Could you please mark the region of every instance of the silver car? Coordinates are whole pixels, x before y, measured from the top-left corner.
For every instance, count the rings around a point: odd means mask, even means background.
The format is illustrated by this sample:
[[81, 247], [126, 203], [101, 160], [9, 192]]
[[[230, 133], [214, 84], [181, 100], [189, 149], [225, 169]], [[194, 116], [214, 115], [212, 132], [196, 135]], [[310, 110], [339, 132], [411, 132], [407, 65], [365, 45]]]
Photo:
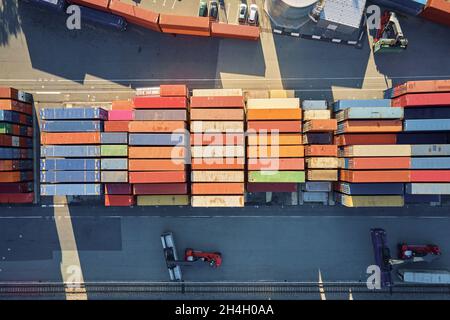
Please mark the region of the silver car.
[[252, 25], [257, 25], [258, 23], [258, 6], [255, 4], [251, 4], [250, 7], [248, 18], [248, 23]]
[[245, 23], [247, 16], [247, 4], [243, 3], [241, 3], [239, 7], [239, 14], [238, 16], [239, 22], [244, 23]]

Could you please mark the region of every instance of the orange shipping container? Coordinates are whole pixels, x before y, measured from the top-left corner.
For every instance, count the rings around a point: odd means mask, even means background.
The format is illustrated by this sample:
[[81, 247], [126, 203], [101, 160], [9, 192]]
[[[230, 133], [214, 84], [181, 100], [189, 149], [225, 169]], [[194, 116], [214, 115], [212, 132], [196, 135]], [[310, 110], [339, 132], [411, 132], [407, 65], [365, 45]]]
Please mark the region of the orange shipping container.
[[206, 36], [210, 36], [210, 22], [209, 17], [180, 16], [174, 15], [160, 14], [159, 21], [159, 25], [163, 33], [170, 33], [191, 35]]
[[191, 109], [196, 108], [244, 108], [245, 104], [244, 103], [244, 96], [192, 96], [190, 100], [190, 105]]
[[402, 132], [402, 120], [348, 120], [340, 123], [339, 128], [339, 132], [344, 132], [348, 133], [353, 132]]
[[272, 158], [276, 157], [283, 158], [289, 158], [293, 157], [295, 158], [304, 156], [304, 146], [247, 146], [247, 154], [248, 158]]
[[375, 169], [410, 169], [410, 157], [381, 157], [367, 158], [363, 157], [361, 158], [348, 158], [347, 163], [348, 161], [348, 169], [362, 169], [366, 170]]
[[41, 132], [41, 144], [46, 145], [63, 145], [70, 144], [68, 145], [79, 144], [99, 144], [101, 141], [100, 136], [100, 132], [79, 132], [61, 133], [57, 133]]
[[259, 27], [255, 26], [223, 23], [213, 22], [211, 25], [211, 35], [215, 37], [219, 37], [239, 39], [246, 40], [258, 40], [260, 36], [260, 32]]
[[244, 109], [192, 109], [190, 112], [190, 119], [193, 120], [244, 120]]
[[263, 131], [263, 132], [272, 130], [282, 132], [301, 132], [302, 126], [301, 121], [247, 121], [247, 128], [250, 134], [254, 132]]
[[245, 158], [196, 158], [192, 159], [191, 168], [193, 170], [243, 170], [245, 163]]
[[129, 132], [164, 132], [171, 133], [178, 130], [185, 130], [185, 121], [130, 121], [128, 128]]
[[160, 85], [160, 96], [163, 97], [174, 97], [181, 96], [186, 97], [188, 94], [188, 90], [186, 85]]
[[337, 128], [337, 120], [335, 119], [314, 119], [307, 121], [304, 125], [303, 132], [318, 132], [331, 131], [335, 131]]
[[247, 119], [250, 120], [298, 120], [302, 119], [302, 109], [248, 109], [247, 112]]
[[428, 0], [424, 9], [420, 14], [420, 16], [426, 19], [445, 25], [450, 26], [450, 0]]
[[129, 100], [115, 100], [117, 101], [112, 101], [112, 110], [133, 110], [134, 106], [133, 107], [133, 102]]
[[129, 182], [132, 183], [171, 183], [186, 182], [186, 172], [182, 171], [152, 171], [150, 172], [129, 172]]
[[28, 181], [32, 180], [33, 176], [31, 171], [4, 171], [6, 172], [1, 172], [0, 177], [0, 183], [6, 183], [15, 182]]
[[32, 115], [32, 108], [31, 104], [29, 104], [18, 101], [7, 99], [0, 99], [0, 110], [10, 110], [28, 114], [28, 115]]
[[337, 157], [338, 151], [338, 149], [336, 145], [310, 145], [305, 147], [305, 155], [308, 156], [326, 156]]
[[191, 188], [191, 193], [194, 195], [219, 195], [236, 194], [236, 195], [244, 193], [244, 183], [192, 183]]
[[264, 134], [252, 134], [248, 135], [247, 141], [248, 145], [301, 145], [303, 140], [302, 135], [298, 134], [289, 134], [283, 133], [276, 135]]
[[67, 2], [84, 6], [103, 11], [108, 11], [109, 0], [71, 0]]
[[113, 13], [123, 17], [129, 22], [155, 31], [160, 32], [161, 30], [158, 23], [159, 18], [159, 14], [141, 7], [136, 6], [116, 0], [111, 0], [109, 4], [109, 10]]
[[248, 171], [257, 171], [259, 170], [264, 171], [276, 171], [287, 170], [291, 171], [304, 170], [304, 158], [267, 158], [263, 159], [248, 159]]
[[184, 159], [186, 156], [186, 149], [183, 147], [129, 147], [128, 154], [130, 159]]
[[340, 170], [340, 180], [350, 182], [360, 183], [379, 182], [410, 182], [410, 170], [383, 170], [360, 171], [344, 170]]
[[185, 161], [181, 159], [177, 159], [175, 162], [170, 159], [166, 160], [140, 159], [130, 159], [128, 167], [129, 167], [129, 171], [181, 171], [185, 170]]
[[104, 131], [107, 132], [128, 132], [129, 122], [130, 121], [104, 121]]
[[240, 145], [244, 145], [244, 133], [228, 133], [224, 134], [220, 133], [210, 133], [212, 134], [207, 133], [201, 134], [203, 133], [195, 133], [190, 135], [190, 142], [192, 146], [199, 145], [233, 145], [237, 146]]

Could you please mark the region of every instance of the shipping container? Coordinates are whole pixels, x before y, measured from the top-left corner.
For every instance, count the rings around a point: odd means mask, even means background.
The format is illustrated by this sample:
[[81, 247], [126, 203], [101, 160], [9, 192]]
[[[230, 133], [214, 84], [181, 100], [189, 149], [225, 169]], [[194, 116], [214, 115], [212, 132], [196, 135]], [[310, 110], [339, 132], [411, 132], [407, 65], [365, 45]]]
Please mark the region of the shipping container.
[[303, 185], [303, 189], [304, 191], [313, 192], [331, 192], [332, 190], [332, 183], [330, 182], [316, 182], [308, 181]]
[[81, 121], [69, 120], [63, 120], [59, 121], [41, 121], [41, 131], [46, 132], [98, 132], [103, 131], [103, 122], [99, 121], [93, 121], [85, 120]]
[[190, 129], [191, 133], [197, 133], [204, 132], [208, 133], [223, 132], [229, 133], [236, 132], [244, 132], [244, 123], [241, 121], [191, 121], [190, 125]]
[[29, 170], [33, 169], [33, 160], [0, 160], [0, 171], [6, 171], [25, 170]]
[[[131, 159], [173, 159], [171, 160], [178, 159], [184, 159], [187, 154], [186, 148], [182, 147], [132, 147], [130, 146], [128, 150], [129, 155], [127, 156]], [[179, 162], [178, 160], [175, 162]]]
[[100, 182], [101, 177], [100, 176], [100, 171], [56, 171], [50, 170], [52, 171], [40, 171], [40, 182], [43, 183], [87, 183]]
[[316, 202], [327, 203], [328, 201], [329, 196], [328, 192], [303, 192], [301, 193], [303, 202]]
[[295, 98], [295, 90], [287, 90], [279, 89], [275, 89], [273, 90], [269, 90], [269, 98]]
[[300, 102], [299, 98], [279, 98], [275, 99], [247, 99], [247, 110], [254, 109], [300, 109]]
[[305, 110], [303, 114], [303, 118], [304, 120], [323, 119], [330, 119], [331, 117], [331, 111], [329, 110]]
[[407, 14], [412, 16], [416, 16], [420, 14], [428, 0], [374, 0], [373, 3], [380, 5], [387, 8], [392, 9], [401, 13]]
[[328, 105], [326, 100], [306, 100], [302, 101], [302, 109], [305, 110], [324, 110], [328, 109]]
[[32, 149], [20, 148], [16, 148], [0, 147], [0, 159], [8, 159], [6, 160], [15, 159], [29, 159], [33, 158]]
[[397, 195], [387, 195], [365, 196], [358, 196], [342, 195], [341, 200], [341, 204], [347, 207], [404, 207], [404, 201], [403, 196]]
[[124, 157], [128, 156], [128, 146], [126, 145], [101, 145], [101, 156], [104, 157]]
[[384, 132], [401, 132], [403, 128], [401, 120], [345, 120], [347, 121], [340, 122], [337, 127], [337, 133], [361, 133]]
[[138, 96], [133, 98], [134, 109], [187, 109], [187, 97], [166, 97], [144, 96]]
[[233, 171], [191, 171], [191, 181], [194, 182], [244, 182], [244, 171]]
[[163, 133], [170, 133], [175, 132], [182, 133], [185, 129], [186, 123], [183, 121], [131, 121], [129, 123], [128, 132], [139, 132], [144, 133], [148, 132]]
[[332, 144], [333, 142], [333, 133], [329, 132], [325, 132], [327, 133], [309, 133], [303, 134], [303, 143], [306, 144]]
[[279, 132], [283, 133], [296, 132], [300, 133], [302, 129], [302, 125], [301, 121], [247, 121], [247, 129], [248, 133], [263, 132]]
[[404, 194], [404, 199], [405, 203], [410, 204], [414, 204], [433, 203], [440, 203], [441, 201], [441, 195], [420, 195]]
[[244, 207], [244, 196], [230, 195], [209, 195], [205, 196], [204, 194], [200, 196], [192, 196], [192, 206], [195, 207]]
[[112, 195], [106, 194], [105, 197], [105, 203], [104, 201], [105, 206], [131, 206], [135, 205], [135, 198], [134, 196], [126, 195]]
[[379, 134], [365, 133], [359, 134], [345, 134], [339, 135], [335, 137], [335, 142], [338, 146], [349, 145], [380, 145], [397, 144], [397, 134], [394, 133], [390, 134]]
[[78, 145], [95, 144], [99, 144], [101, 141], [100, 136], [100, 132], [69, 132], [71, 133], [65, 132], [41, 132], [41, 145]]
[[230, 145], [239, 146], [239, 145], [243, 146], [245, 142], [244, 137], [244, 133], [203, 133], [196, 133], [190, 135], [190, 144], [193, 146], [199, 145], [198, 146], [204, 145], [213, 146], [221, 146]]
[[137, 197], [137, 206], [170, 206], [174, 205], [179, 206], [186, 206], [190, 204], [190, 200], [188, 195], [142, 195]]
[[337, 188], [339, 192], [351, 195], [403, 195], [404, 191], [404, 183], [353, 183], [339, 182], [338, 186]]
[[132, 186], [131, 184], [123, 183], [106, 183], [104, 184], [105, 194], [120, 195], [128, 195], [132, 193]]
[[9, 110], [27, 114], [31, 116], [33, 111], [32, 105], [18, 101], [9, 99], [0, 99], [0, 110]]
[[104, 124], [104, 131], [107, 132], [128, 132], [129, 122], [130, 121], [105, 121]]
[[216, 37], [229, 38], [247, 40], [253, 40], [255, 41], [259, 39], [260, 35], [260, 31], [258, 26], [245, 25], [239, 24], [222, 23], [216, 22], [211, 22], [211, 36]]
[[425, 144], [421, 145], [411, 145], [411, 155], [414, 156], [450, 156], [450, 144]]
[[191, 194], [194, 195], [238, 195], [244, 193], [244, 183], [192, 183], [191, 188]]
[[129, 145], [133, 145], [140, 146], [138, 145], [147, 146], [186, 146], [186, 138], [185, 134], [181, 133], [173, 133], [171, 134], [129, 134]]
[[340, 167], [346, 169], [367, 170], [390, 169], [409, 169], [411, 166], [411, 157], [361, 157], [359, 158], [340, 158]]
[[0, 192], [1, 194], [10, 193], [28, 193], [33, 191], [33, 183], [31, 182], [20, 182], [18, 183], [0, 183]]
[[405, 120], [404, 123], [404, 131], [450, 131], [450, 119], [425, 119], [421, 120], [415, 119], [417, 120]]
[[302, 135], [294, 133], [267, 134], [262, 132], [254, 134], [247, 134], [247, 144], [250, 145], [299, 145], [303, 144], [303, 140]]
[[133, 185], [133, 194], [138, 195], [182, 195], [188, 193], [187, 183], [159, 183], [143, 184], [139, 183]]
[[404, 112], [402, 108], [396, 108], [388, 107], [384, 108], [380, 107], [372, 107], [370, 108], [348, 108], [337, 113], [336, 116], [337, 121], [340, 122], [349, 119], [403, 119], [404, 115]]
[[128, 160], [127, 158], [121, 159], [114, 159], [102, 158], [101, 161], [101, 170], [128, 170]]
[[33, 179], [33, 172], [31, 171], [5, 171], [0, 174], [0, 183], [15, 182], [19, 182], [32, 181]]
[[123, 2], [118, 0], [110, 0], [109, 5], [109, 11], [115, 14], [119, 15], [123, 17], [130, 23], [138, 25], [142, 27], [150, 29], [154, 31], [160, 32], [161, 30], [158, 23], [159, 18], [159, 14], [152, 11], [146, 9], [141, 6], [136, 6], [132, 4]]
[[412, 170], [410, 173], [410, 182], [450, 182], [450, 170]]
[[133, 102], [129, 100], [114, 100], [116, 101], [112, 101], [112, 104], [111, 109], [114, 110], [133, 110], [134, 106], [133, 107]]
[[41, 184], [40, 194], [43, 196], [54, 196], [75, 195], [102, 195], [102, 184]]
[[450, 183], [407, 183], [405, 186], [405, 192], [409, 194], [417, 194], [446, 195], [450, 195]]
[[305, 171], [248, 171], [248, 182], [254, 182], [252, 183], [260, 182], [269, 183], [273, 182], [284, 183], [301, 183], [305, 182]]
[[210, 36], [210, 21], [209, 17], [180, 16], [164, 14], [160, 14], [159, 25], [163, 33], [180, 34], [188, 35], [205, 36]]
[[389, 99], [371, 99], [369, 100], [339, 100], [334, 103], [333, 104], [333, 108], [335, 112], [349, 108], [364, 108], [379, 107], [383, 108], [391, 107], [391, 100]]
[[100, 157], [101, 153], [100, 146], [41, 146], [40, 151], [41, 149], [41, 157], [82, 157]]
[[208, 109], [190, 109], [190, 119], [193, 120], [244, 120], [244, 109], [214, 109], [210, 108]]
[[112, 110], [108, 111], [108, 120], [111, 121], [129, 121], [134, 120], [134, 115], [133, 110]]
[[450, 107], [427, 107], [423, 108], [418, 107], [414, 108], [407, 108], [403, 109], [404, 111], [404, 118], [407, 119], [450, 119]]
[[161, 121], [161, 120], [166, 121], [187, 121], [187, 110], [157, 110], [159, 109], [151, 110], [145, 110], [141, 109], [134, 111], [134, 119], [142, 121], [142, 120]]
[[6, 193], [0, 194], [0, 203], [6, 204], [6, 203], [10, 204], [33, 203], [34, 199], [34, 193], [30, 192], [32, 193]]
[[165, 160], [147, 159], [129, 159], [129, 171], [180, 171], [184, 170], [185, 166], [184, 162], [181, 158], [174, 161], [170, 159]]
[[420, 93], [415, 94], [406, 94], [396, 98], [392, 100], [392, 107], [403, 107], [405, 108], [410, 107], [415, 107], [438, 106], [446, 106], [450, 105], [450, 93]]
[[322, 169], [314, 169], [310, 170], [306, 170], [306, 176], [307, 180], [312, 181], [337, 181], [338, 179], [338, 170]]
[[[409, 93], [422, 93], [445, 92], [450, 92], [450, 80], [422, 80], [418, 81], [408, 81], [405, 83], [395, 86], [390, 93], [389, 98], [393, 98]], [[429, 3], [430, 3], [434, 0], [430, 0]]]
[[225, 146], [191, 146], [191, 154], [192, 158], [239, 158], [245, 156], [245, 150], [244, 146], [239, 146], [227, 145]]
[[426, 5], [424, 9], [421, 13], [420, 16], [431, 21], [449, 26], [450, 26], [450, 5], [448, 0], [428, 0]]
[[32, 117], [26, 114], [23, 114], [15, 111], [7, 110], [0, 110], [0, 121], [5, 122], [9, 122], [11, 123], [24, 125], [31, 126], [32, 124]]
[[[193, 97], [209, 97], [207, 98], [215, 97], [234, 96], [234, 97], [238, 96], [242, 99], [242, 103], [243, 101], [243, 93], [242, 89], [193, 89], [192, 91], [191, 104], [191, 109], [193, 106]], [[218, 98], [221, 99], [223, 98]], [[219, 106], [222, 107], [224, 106]]]
[[100, 134], [100, 140], [101, 144], [128, 144], [128, 133], [124, 132], [103, 132], [101, 133]]
[[337, 145], [307, 145], [309, 146], [305, 146], [305, 155], [308, 156], [324, 156], [337, 157], [338, 155], [338, 150]]
[[188, 95], [188, 89], [186, 85], [182, 84], [171, 84], [169, 85], [160, 85], [160, 96], [163, 97], [187, 97]]
[[260, 192], [297, 192], [297, 183], [248, 183], [246, 187], [248, 193], [249, 192], [253, 193]]
[[[244, 97], [242, 95], [242, 91], [236, 91], [235, 93], [235, 89], [229, 89], [234, 91], [231, 91], [228, 93], [234, 93], [237, 95], [214, 95], [208, 96], [210, 95], [205, 96], [201, 95], [196, 97], [195, 94], [190, 99], [190, 106], [191, 110], [197, 108], [238, 108], [243, 109], [245, 105], [244, 101]], [[199, 93], [199, 90], [194, 90], [194, 94], [195, 92]], [[237, 90], [241, 89], [236, 89]]]
[[431, 144], [429, 143], [436, 144], [445, 144], [450, 142], [446, 133], [413, 133], [407, 132], [409, 133], [397, 133], [397, 144]]
[[304, 158], [270, 158], [258, 159], [248, 159], [248, 171], [255, 171], [260, 170], [264, 171], [273, 170], [277, 171], [279, 170], [298, 171], [302, 171], [305, 167], [304, 162]]
[[360, 170], [356, 171], [348, 170], [340, 170], [340, 180], [342, 181], [358, 183], [359, 182], [363, 183], [370, 182], [410, 182], [410, 170], [374, 170], [364, 171]]
[[129, 182], [132, 183], [179, 183], [186, 182], [186, 171], [147, 171], [143, 172], [137, 171], [139, 172], [129, 172]]
[[247, 120], [298, 120], [302, 119], [302, 114], [301, 109], [251, 109], [247, 111]]
[[79, 5], [88, 7], [99, 10], [103, 11], [107, 11], [108, 9], [109, 0], [68, 0], [68, 2]]
[[412, 145], [353, 145], [349, 146], [346, 146], [340, 150], [340, 156], [349, 157], [403, 157], [401, 156], [408, 157], [412, 155]]
[[298, 158], [304, 156], [304, 146], [300, 145], [296, 146], [295, 145], [283, 146], [279, 146], [274, 145], [270, 146], [247, 146], [247, 157], [250, 158]]
[[245, 158], [241, 157], [242, 158], [193, 158], [191, 162], [191, 169], [194, 170], [244, 170]]
[[127, 183], [128, 181], [128, 171], [102, 171], [101, 174], [101, 182], [104, 183]]
[[410, 163], [410, 168], [413, 169], [450, 169], [450, 157], [412, 157]]
[[306, 163], [308, 168], [311, 169], [333, 169], [338, 168], [338, 158], [334, 157], [308, 157], [310, 158], [306, 158]]
[[337, 123], [336, 119], [319, 119], [317, 120], [310, 120], [305, 122], [303, 128], [303, 132], [318, 132], [331, 131], [335, 131], [337, 128]]
[[40, 170], [67, 171], [96, 171], [101, 169], [101, 163], [100, 159], [40, 159]]
[[108, 120], [108, 112], [104, 109], [96, 107], [81, 107], [79, 108], [41, 108], [39, 112], [41, 120], [103, 120]]

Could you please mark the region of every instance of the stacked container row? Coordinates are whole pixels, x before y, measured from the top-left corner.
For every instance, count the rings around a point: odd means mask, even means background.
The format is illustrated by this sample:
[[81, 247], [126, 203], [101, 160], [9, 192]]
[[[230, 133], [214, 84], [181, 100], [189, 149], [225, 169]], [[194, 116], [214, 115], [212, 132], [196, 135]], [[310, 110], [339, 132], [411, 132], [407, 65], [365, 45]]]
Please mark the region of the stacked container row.
[[11, 88], [0, 88], [0, 203], [32, 203], [34, 199], [33, 184], [33, 121], [32, 116], [33, 112], [32, 97], [30, 94]]

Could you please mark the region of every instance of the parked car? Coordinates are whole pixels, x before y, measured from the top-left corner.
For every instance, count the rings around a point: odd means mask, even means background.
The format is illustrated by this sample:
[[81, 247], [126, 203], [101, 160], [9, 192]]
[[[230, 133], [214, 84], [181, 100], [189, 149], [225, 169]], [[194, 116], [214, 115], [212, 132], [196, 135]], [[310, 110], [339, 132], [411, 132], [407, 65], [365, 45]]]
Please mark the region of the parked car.
[[239, 6], [239, 13], [238, 18], [239, 16], [239, 22], [244, 23], [246, 23], [245, 22], [247, 18], [247, 4], [243, 3], [242, 2]]
[[218, 3], [215, 1], [210, 1], [209, 5], [210, 9], [209, 15], [211, 20], [217, 20], [218, 16], [218, 11], [219, 13], [218, 7]]
[[248, 23], [252, 25], [257, 25], [258, 23], [258, 6], [255, 4], [251, 4], [250, 6], [248, 18]]
[[207, 3], [205, 1], [201, 1], [199, 7], [199, 16], [203, 17], [207, 17], [208, 15], [208, 10]]

